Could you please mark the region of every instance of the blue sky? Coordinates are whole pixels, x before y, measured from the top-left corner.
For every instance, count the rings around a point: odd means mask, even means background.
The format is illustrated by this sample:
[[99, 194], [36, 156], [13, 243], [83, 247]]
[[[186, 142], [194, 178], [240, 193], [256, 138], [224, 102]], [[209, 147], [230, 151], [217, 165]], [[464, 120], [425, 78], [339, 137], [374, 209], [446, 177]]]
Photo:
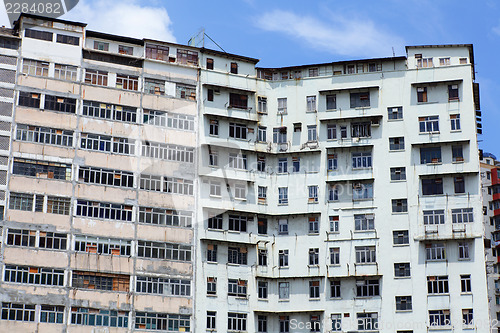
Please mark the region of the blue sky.
[[[80, 0], [79, 4], [62, 18], [89, 23], [89, 29], [137, 37], [146, 37], [184, 44], [202, 28], [226, 51], [261, 59], [259, 66], [272, 67], [328, 62], [341, 60], [391, 56], [394, 48], [395, 55], [405, 55], [404, 45], [473, 43], [475, 53], [476, 77], [481, 89], [481, 106], [483, 113], [483, 135], [479, 136], [481, 148], [495, 154], [500, 158], [500, 131], [495, 125], [500, 126], [500, 103], [495, 100], [500, 90], [500, 67], [497, 63], [500, 39], [500, 1], [492, 0], [467, 1], [463, 0], [441, 0], [437, 1], [421, 0], [329, 0], [317, 1], [277, 0], [273, 1], [253, 0], [183, 1], [145, 0]], [[7, 25], [6, 15], [0, 17], [0, 23]], [[205, 47], [216, 48], [213, 43], [206, 41]]]

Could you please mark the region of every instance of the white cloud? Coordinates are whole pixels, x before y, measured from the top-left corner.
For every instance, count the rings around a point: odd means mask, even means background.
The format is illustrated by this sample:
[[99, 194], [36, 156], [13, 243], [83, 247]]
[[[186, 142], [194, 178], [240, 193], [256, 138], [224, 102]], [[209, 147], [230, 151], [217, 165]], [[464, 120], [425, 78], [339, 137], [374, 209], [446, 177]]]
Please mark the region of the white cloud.
[[63, 19], [83, 22], [88, 24], [87, 28], [91, 30], [130, 37], [141, 38], [148, 38], [172, 42], [176, 42], [171, 26], [172, 22], [169, 17], [167, 11], [164, 7], [158, 7], [141, 5], [137, 0], [112, 1], [106, 0], [80, 0], [77, 6], [67, 14], [62, 17]]
[[315, 18], [308, 16], [300, 16], [289, 11], [277, 10], [263, 14], [259, 17], [256, 25], [264, 30], [283, 33], [291, 37], [304, 41], [316, 49], [327, 51], [331, 53], [347, 56], [361, 56], [378, 57], [392, 56], [392, 47], [399, 50], [404, 44], [403, 39], [396, 35], [388, 33], [377, 27], [375, 23], [369, 19], [345, 18], [338, 15], [333, 15], [331, 22], [323, 22]]

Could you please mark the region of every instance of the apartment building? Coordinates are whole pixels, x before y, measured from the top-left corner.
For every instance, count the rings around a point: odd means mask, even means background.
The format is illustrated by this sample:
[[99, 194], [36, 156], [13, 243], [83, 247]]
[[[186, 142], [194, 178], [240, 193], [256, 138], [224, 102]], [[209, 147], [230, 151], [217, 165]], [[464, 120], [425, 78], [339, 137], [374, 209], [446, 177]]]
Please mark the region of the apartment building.
[[485, 251], [487, 278], [490, 319], [493, 322], [500, 319], [500, 251], [498, 247], [500, 244], [500, 220], [498, 216], [500, 215], [500, 197], [498, 196], [500, 185], [498, 168], [500, 164], [495, 155], [488, 153], [480, 154], [480, 158], [483, 202], [483, 208], [485, 231]]
[[0, 162], [1, 199], [3, 208], [0, 293], [1, 309], [0, 327], [2, 332], [124, 332], [149, 330], [170, 331], [192, 331], [194, 286], [193, 277], [195, 200], [196, 122], [197, 107], [196, 99], [198, 52], [190, 47], [150, 40], [141, 40], [89, 31], [85, 24], [23, 14], [13, 29], [0, 30]]
[[407, 56], [330, 63], [281, 68], [255, 68], [256, 59], [205, 52], [201, 55], [199, 135], [200, 146], [198, 219], [197, 232], [195, 326], [197, 332], [416, 332], [489, 332], [483, 235], [480, 168], [478, 156], [476, 112], [479, 108], [479, 87], [474, 81], [473, 45], [407, 46]]

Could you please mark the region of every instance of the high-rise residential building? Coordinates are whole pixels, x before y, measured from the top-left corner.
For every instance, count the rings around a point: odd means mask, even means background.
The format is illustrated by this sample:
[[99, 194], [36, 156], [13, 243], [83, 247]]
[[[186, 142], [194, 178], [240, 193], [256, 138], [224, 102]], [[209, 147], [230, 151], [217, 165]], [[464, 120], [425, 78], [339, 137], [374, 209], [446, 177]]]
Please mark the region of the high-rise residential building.
[[[487, 278], [490, 319], [492, 323], [500, 320], [500, 224], [500, 163], [494, 155], [490, 153], [484, 153], [480, 159], [481, 165], [482, 192], [483, 198], [483, 207], [485, 234], [485, 251]], [[497, 324], [494, 328], [498, 328]]]
[[160, 331], [181, 332], [429, 332], [488, 332], [489, 328], [483, 234], [480, 166], [478, 158], [476, 112], [479, 108], [479, 86], [475, 83], [472, 45], [408, 46], [406, 56], [337, 62], [280, 68], [257, 68], [258, 59], [202, 48], [90, 31], [81, 23], [23, 15], [13, 29], [0, 29], [0, 157], [0, 199], [4, 206], [0, 291], [1, 310], [0, 327], [13, 331], [122, 332]]
[[2, 198], [5, 208], [3, 226], [0, 289], [1, 311], [0, 327], [2, 332], [109, 332], [153, 330], [192, 331], [193, 289], [193, 222], [195, 214], [195, 196], [197, 51], [189, 47], [150, 40], [141, 40], [89, 31], [84, 24], [26, 15], [20, 18], [13, 30], [2, 29], [0, 39], [0, 138]]

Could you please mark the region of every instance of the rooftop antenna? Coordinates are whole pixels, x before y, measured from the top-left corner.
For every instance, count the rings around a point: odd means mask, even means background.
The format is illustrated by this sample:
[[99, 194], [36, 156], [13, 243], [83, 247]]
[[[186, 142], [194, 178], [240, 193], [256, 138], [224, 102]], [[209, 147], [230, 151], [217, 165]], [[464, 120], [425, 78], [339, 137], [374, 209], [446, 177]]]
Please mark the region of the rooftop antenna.
[[209, 36], [205, 33], [205, 29], [201, 28], [196, 35], [195, 35], [189, 39], [187, 44], [190, 46], [196, 47], [200, 47], [204, 48], [205, 46], [205, 37], [206, 37], [212, 42], [221, 50], [225, 53], [227, 53], [222, 47]]
[[395, 57], [395, 53], [394, 48], [393, 46], [392, 49], [393, 57]]

